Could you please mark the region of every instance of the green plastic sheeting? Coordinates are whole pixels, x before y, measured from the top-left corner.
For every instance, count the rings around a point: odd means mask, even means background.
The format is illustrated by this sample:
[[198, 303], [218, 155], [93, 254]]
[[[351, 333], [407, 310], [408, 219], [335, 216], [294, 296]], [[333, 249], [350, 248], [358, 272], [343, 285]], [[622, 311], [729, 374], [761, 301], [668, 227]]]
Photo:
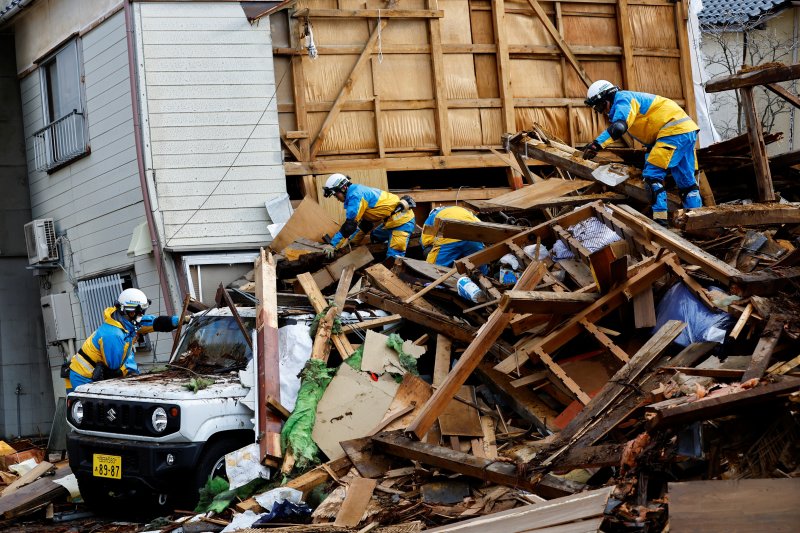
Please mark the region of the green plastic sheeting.
[[417, 359], [403, 351], [403, 345], [404, 341], [397, 333], [392, 333], [387, 340], [387, 346], [397, 352], [399, 360], [403, 368], [414, 375], [418, 376], [419, 374], [417, 367]]
[[228, 481], [220, 477], [215, 477], [208, 480], [205, 487], [200, 490], [200, 496], [198, 504], [194, 511], [196, 513], [203, 513], [212, 511], [218, 514], [222, 512], [229, 507], [234, 500], [238, 501], [246, 499], [255, 494], [262, 492], [269, 482], [262, 478], [257, 478], [236, 489], [230, 490]]
[[284, 452], [290, 451], [295, 459], [295, 468], [304, 469], [317, 462], [318, 448], [311, 436], [315, 423], [317, 405], [335, 373], [335, 369], [327, 369], [326, 362], [321, 360], [312, 359], [307, 362], [300, 376], [302, 381], [293, 413], [285, 423], [281, 433], [281, 444]]

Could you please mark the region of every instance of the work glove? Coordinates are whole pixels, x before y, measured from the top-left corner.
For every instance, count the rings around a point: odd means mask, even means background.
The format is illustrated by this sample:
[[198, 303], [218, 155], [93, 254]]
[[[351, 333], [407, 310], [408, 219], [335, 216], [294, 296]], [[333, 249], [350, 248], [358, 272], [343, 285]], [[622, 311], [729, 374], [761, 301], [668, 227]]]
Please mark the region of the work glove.
[[585, 147], [583, 153], [583, 160], [591, 160], [595, 158], [598, 152], [602, 150], [602, 146], [595, 140]]
[[334, 257], [335, 253], [335, 248], [331, 245], [326, 243], [323, 247], [323, 251], [328, 259], [330, 259]]

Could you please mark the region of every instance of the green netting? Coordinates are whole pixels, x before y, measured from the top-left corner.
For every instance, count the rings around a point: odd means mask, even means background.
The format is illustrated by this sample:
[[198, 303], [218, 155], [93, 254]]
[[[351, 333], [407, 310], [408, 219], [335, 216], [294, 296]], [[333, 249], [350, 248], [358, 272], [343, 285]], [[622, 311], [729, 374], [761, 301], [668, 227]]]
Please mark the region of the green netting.
[[397, 352], [399, 360], [403, 368], [414, 375], [419, 375], [416, 358], [403, 351], [403, 345], [404, 341], [396, 332], [389, 335], [387, 342], [387, 346]]
[[284, 453], [290, 451], [295, 459], [295, 467], [301, 470], [318, 461], [318, 447], [311, 437], [315, 422], [317, 405], [334, 374], [336, 370], [327, 368], [326, 361], [311, 359], [307, 363], [300, 375], [302, 381], [293, 413], [285, 423], [281, 433], [281, 443]]

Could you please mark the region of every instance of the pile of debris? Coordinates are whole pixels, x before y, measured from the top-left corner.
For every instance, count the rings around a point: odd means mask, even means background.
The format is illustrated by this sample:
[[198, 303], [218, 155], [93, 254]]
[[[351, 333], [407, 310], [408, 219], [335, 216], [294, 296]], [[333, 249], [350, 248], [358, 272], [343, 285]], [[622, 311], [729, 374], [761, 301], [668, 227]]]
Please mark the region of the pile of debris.
[[[582, 159], [539, 129], [509, 138], [509, 149], [521, 162], [528, 156], [553, 166], [549, 178], [527, 173], [529, 185], [502, 197], [470, 204], [487, 222], [441, 221], [432, 229], [438, 236], [484, 242], [485, 248], [444, 268], [411, 257], [380, 262], [385, 244], [348, 249], [330, 262], [318, 242], [327, 230], [313, 200], [305, 199], [276, 240], [277, 294], [266, 295], [259, 268], [270, 261], [263, 253], [253, 275], [229, 289], [235, 298], [260, 302], [259, 333], [277, 327], [283, 358], [291, 346], [304, 352], [293, 398], [265, 398], [275, 425], [263, 426], [262, 455], [277, 471], [271, 489], [249, 498], [235, 498], [213, 518], [204, 514], [201, 530], [249, 531], [268, 526], [274, 531], [558, 531], [683, 530], [726, 531], [741, 529], [791, 531], [797, 526], [800, 487], [798, 339], [800, 328], [797, 292], [799, 208], [793, 204], [715, 205], [677, 214], [675, 231], [662, 227], [631, 206], [648, 199], [637, 170], [623, 163], [632, 153], [605, 167]], [[194, 531], [183, 518], [161, 530]]]

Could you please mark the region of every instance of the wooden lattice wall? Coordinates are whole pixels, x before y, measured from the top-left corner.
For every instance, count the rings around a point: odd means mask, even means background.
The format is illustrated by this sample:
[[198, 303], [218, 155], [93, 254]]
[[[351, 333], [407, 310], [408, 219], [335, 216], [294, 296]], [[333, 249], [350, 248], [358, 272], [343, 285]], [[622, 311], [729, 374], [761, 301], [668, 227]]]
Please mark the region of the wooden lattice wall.
[[[282, 135], [296, 162], [286, 162], [287, 175], [304, 175], [356, 169], [407, 170], [507, 166], [507, 162], [489, 149], [500, 149], [500, 134], [529, 128], [538, 121], [552, 134], [573, 145], [585, 144], [605, 126], [601, 118], [583, 105], [587, 84], [602, 78], [632, 89], [656, 93], [674, 99], [694, 115], [691, 71], [685, 21], [686, 0], [584, 0], [539, 2], [532, 0], [298, 0], [294, 8], [271, 15], [276, 81], [285, 78], [278, 91], [278, 106]], [[311, 60], [300, 37], [306, 20], [310, 22], [319, 56]]]

